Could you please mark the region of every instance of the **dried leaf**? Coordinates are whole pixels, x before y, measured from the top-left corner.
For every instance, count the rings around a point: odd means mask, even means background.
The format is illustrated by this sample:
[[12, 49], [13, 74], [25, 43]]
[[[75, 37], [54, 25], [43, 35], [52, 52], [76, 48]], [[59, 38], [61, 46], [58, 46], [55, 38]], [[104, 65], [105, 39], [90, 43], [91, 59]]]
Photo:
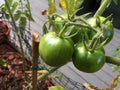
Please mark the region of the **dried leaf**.
[[48, 11], [46, 10], [42, 10], [42, 15], [48, 15]]
[[83, 85], [86, 90], [102, 90], [100, 89], [99, 89], [96, 87], [88, 83], [84, 83]]
[[111, 90], [115, 89], [117, 87], [119, 79], [120, 79], [120, 75], [117, 75], [112, 81], [109, 87], [107, 87]]
[[47, 89], [49, 90], [66, 90], [64, 87], [60, 86], [52, 86]]
[[[67, 0], [57, 0], [59, 1], [59, 5], [64, 12], [67, 12]], [[71, 1], [72, 1], [73, 0], [71, 0]]]
[[51, 14], [55, 13], [56, 12], [55, 1], [56, 0], [48, 0], [48, 7], [49, 5], [48, 9], [48, 13]]

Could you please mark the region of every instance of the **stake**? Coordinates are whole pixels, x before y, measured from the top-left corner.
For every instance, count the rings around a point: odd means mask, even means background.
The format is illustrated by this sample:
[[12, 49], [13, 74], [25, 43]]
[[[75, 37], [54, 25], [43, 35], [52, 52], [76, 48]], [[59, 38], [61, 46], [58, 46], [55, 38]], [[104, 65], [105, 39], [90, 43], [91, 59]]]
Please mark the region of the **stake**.
[[[33, 48], [32, 57], [32, 68], [33, 68], [37, 68], [38, 66], [38, 59], [39, 55], [38, 51], [39, 39], [39, 35], [35, 33], [33, 33], [32, 36], [32, 50]], [[35, 70], [33, 69], [32, 74], [32, 82], [33, 90], [37, 90], [37, 70]]]

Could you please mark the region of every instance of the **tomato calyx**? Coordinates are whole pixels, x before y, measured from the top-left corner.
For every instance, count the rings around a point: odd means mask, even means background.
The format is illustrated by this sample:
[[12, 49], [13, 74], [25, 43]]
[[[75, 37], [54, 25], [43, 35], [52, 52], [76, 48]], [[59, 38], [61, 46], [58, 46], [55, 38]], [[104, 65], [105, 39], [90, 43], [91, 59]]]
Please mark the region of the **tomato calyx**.
[[52, 26], [52, 31], [56, 31], [54, 32], [58, 33], [59, 37], [61, 37], [70, 38], [74, 36], [78, 33], [78, 29], [76, 32], [75, 30], [75, 33], [71, 35], [72, 34], [67, 34], [66, 36], [66, 33], [69, 33], [73, 31], [74, 30], [70, 28], [73, 26], [74, 27], [82, 28], [81, 27], [85, 28], [89, 28], [94, 30], [97, 31], [95, 29], [88, 24], [87, 23], [84, 19], [80, 17], [78, 18], [79, 17], [70, 18], [69, 15], [65, 14], [66, 15], [60, 15], [53, 13], [55, 14], [52, 14], [48, 16], [48, 20], [43, 24], [43, 32], [48, 33], [46, 32], [50, 32], [47, 30], [47, 25], [45, 24], [48, 24], [48, 30], [49, 28], [49, 31]]

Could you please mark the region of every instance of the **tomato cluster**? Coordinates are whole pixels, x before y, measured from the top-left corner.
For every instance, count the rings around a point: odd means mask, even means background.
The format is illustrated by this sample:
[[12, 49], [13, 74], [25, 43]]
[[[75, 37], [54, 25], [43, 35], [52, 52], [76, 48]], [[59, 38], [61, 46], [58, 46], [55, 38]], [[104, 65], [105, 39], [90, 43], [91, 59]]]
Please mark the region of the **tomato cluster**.
[[[106, 18], [101, 16], [97, 17], [93, 17], [86, 19], [88, 20], [80, 21], [80, 26], [79, 24], [79, 20], [75, 19], [71, 19], [70, 21], [68, 15], [61, 15], [61, 16], [54, 19], [54, 28], [55, 26], [57, 30], [53, 30], [52, 32], [49, 32], [44, 35], [43, 36], [40, 41], [39, 47], [39, 51], [40, 55], [44, 62], [50, 66], [57, 67], [59, 67], [63, 65], [72, 60], [73, 63], [76, 68], [81, 71], [89, 73], [97, 72], [99, 70], [104, 66], [105, 60], [105, 52], [103, 46], [108, 43], [110, 42], [113, 37], [114, 34], [112, 22], [110, 21]], [[70, 23], [67, 22], [72, 22], [72, 24]], [[82, 21], [82, 25], [81, 23]], [[66, 24], [66, 28], [65, 26]], [[67, 31], [67, 35], [66, 33]]]

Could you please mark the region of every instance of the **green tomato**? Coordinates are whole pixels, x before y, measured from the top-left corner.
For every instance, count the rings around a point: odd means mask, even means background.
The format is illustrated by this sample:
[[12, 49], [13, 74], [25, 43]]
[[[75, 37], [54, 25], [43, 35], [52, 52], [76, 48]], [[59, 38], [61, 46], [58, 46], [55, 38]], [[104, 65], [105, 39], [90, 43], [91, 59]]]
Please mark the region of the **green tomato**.
[[88, 73], [92, 73], [96, 72], [102, 68], [105, 62], [105, 54], [103, 50], [103, 48], [97, 49], [92, 52], [88, 51], [85, 47], [83, 43], [78, 43], [80, 44], [76, 44], [73, 55], [72, 60], [74, 65], [78, 70]]
[[[114, 28], [112, 22], [108, 20], [106, 23], [102, 24], [101, 24], [103, 29], [103, 36], [105, 36], [101, 38], [101, 42], [105, 41], [106, 39], [106, 43], [105, 44], [109, 43], [112, 39], [114, 34]], [[99, 26], [97, 24], [97, 18], [96, 17], [92, 17], [87, 20], [88, 24], [89, 24], [93, 27], [95, 28], [99, 28]], [[96, 34], [93, 30], [89, 30], [89, 34], [88, 32], [89, 36], [89, 38], [92, 39], [95, 34]], [[100, 23], [102, 23], [104, 22], [106, 18], [101, 16], [99, 16], [100, 20]]]
[[72, 42], [68, 39], [66, 39], [58, 37], [58, 35], [54, 32], [50, 32], [46, 34], [41, 38], [39, 46], [39, 53], [44, 62], [50, 66], [56, 67], [61, 66], [65, 64], [70, 61], [71, 57], [72, 59], [73, 50], [73, 46]]

